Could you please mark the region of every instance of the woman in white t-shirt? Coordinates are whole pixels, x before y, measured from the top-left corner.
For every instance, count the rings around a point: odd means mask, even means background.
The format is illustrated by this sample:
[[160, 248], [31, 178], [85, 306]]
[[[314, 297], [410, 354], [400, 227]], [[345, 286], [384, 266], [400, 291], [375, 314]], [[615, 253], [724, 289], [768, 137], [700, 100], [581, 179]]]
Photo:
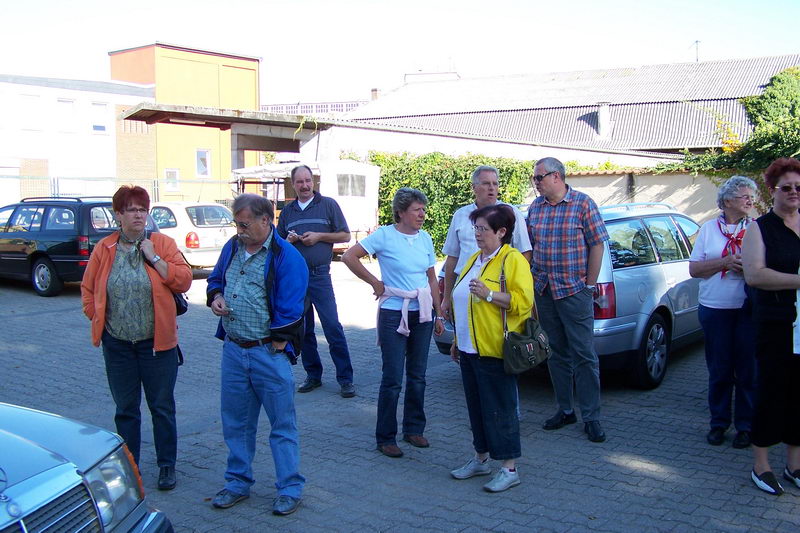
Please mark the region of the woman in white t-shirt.
[[[355, 275], [371, 285], [379, 304], [377, 329], [382, 358], [382, 379], [379, 392], [376, 431], [377, 450], [390, 457], [400, 457], [404, 454], [397, 444], [397, 409], [405, 368], [406, 387], [403, 412], [403, 440], [417, 447], [428, 447], [429, 443], [423, 435], [426, 423], [424, 408], [425, 380], [431, 333], [434, 327], [438, 335], [443, 332], [438, 284], [434, 270], [436, 259], [430, 235], [421, 228], [426, 216], [427, 197], [420, 190], [404, 187], [397, 191], [392, 202], [395, 224], [380, 227], [346, 252], [341, 259]], [[382, 280], [368, 271], [359, 260], [368, 254], [377, 254]]]
[[[723, 443], [726, 432], [732, 421], [737, 432], [732, 444], [735, 449], [749, 447], [756, 383], [755, 346], [755, 333], [742, 270], [741, 247], [746, 228], [752, 220], [749, 215], [755, 199], [756, 185], [751, 179], [741, 176], [733, 176], [719, 187], [717, 203], [722, 211], [716, 219], [707, 222], [701, 227], [690, 257], [690, 276], [701, 279], [699, 293], [699, 319], [705, 335], [705, 349], [709, 378], [708, 398], [710, 414], [710, 430], [707, 435], [708, 443], [715, 446]], [[735, 401], [732, 405], [735, 388]]]

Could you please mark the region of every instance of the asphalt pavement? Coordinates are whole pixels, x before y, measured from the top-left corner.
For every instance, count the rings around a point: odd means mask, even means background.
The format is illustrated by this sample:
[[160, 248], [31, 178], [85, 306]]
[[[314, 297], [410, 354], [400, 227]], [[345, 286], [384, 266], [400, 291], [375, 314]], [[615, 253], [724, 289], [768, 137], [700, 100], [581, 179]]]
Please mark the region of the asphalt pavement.
[[[448, 472], [464, 463], [473, 451], [458, 367], [431, 345], [427, 377], [426, 407], [430, 448], [418, 449], [401, 442], [404, 458], [387, 459], [375, 450], [374, 427], [382, 360], [375, 342], [376, 303], [368, 286], [350, 274], [342, 263], [334, 263], [332, 270], [337, 299], [354, 366], [357, 397], [341, 399], [320, 326], [317, 331], [325, 371], [322, 388], [296, 396], [301, 448], [301, 472], [308, 478], [302, 504], [297, 513], [283, 518], [271, 514], [275, 475], [268, 443], [269, 421], [262, 414], [254, 468], [257, 480], [249, 499], [228, 510], [212, 509], [210, 499], [222, 488], [227, 450], [222, 439], [219, 410], [219, 365], [222, 343], [213, 337], [217, 320], [205, 305], [205, 279], [198, 272], [189, 293], [190, 310], [179, 319], [180, 342], [187, 363], [180, 369], [176, 391], [179, 438], [178, 487], [169, 493], [156, 491], [157, 474], [148, 411], [143, 404], [142, 474], [149, 500], [168, 514], [178, 532], [245, 531], [394, 531], [800, 531], [800, 490], [785, 483], [787, 493], [777, 498], [756, 490], [749, 478], [751, 451], [731, 448], [731, 431], [724, 445], [712, 448], [704, 440], [708, 428], [707, 377], [701, 343], [674, 353], [664, 383], [654, 391], [632, 390], [620, 376], [604, 374], [602, 420], [608, 440], [600, 445], [588, 442], [580, 423], [555, 431], [543, 432], [540, 424], [555, 411], [550, 383], [545, 373], [526, 375], [520, 381], [522, 458], [517, 462], [522, 484], [503, 493], [489, 494], [481, 490], [487, 476], [456, 482]], [[81, 313], [79, 285], [68, 283], [62, 296], [40, 298], [25, 283], [0, 280], [2, 339], [0, 346], [0, 400], [57, 413], [114, 430], [113, 409], [100, 350], [90, 344], [89, 323]], [[775, 447], [771, 460], [776, 472], [784, 467], [783, 449]], [[301, 365], [294, 367], [297, 385], [306, 377]]]

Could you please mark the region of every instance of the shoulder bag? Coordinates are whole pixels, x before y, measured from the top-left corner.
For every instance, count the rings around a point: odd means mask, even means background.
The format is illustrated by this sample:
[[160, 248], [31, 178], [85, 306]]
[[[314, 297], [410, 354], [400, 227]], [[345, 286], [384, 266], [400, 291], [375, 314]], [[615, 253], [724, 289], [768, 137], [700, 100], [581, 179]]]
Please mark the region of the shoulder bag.
[[[523, 332], [519, 333], [508, 330], [507, 323], [506, 310], [501, 308], [504, 332], [503, 351], [504, 370], [508, 374], [516, 375], [534, 368], [549, 358], [550, 350], [548, 338], [538, 320], [532, 317], [526, 319]], [[504, 269], [505, 257], [501, 269], [500, 282], [501, 292], [507, 292], [506, 287]]]

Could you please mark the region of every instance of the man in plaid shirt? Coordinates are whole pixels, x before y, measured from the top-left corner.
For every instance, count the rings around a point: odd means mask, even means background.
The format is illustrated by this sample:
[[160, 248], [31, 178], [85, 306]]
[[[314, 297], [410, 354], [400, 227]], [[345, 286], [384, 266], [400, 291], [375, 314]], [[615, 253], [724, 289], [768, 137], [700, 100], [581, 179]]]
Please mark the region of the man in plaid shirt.
[[537, 161], [532, 181], [539, 195], [529, 208], [527, 223], [533, 248], [532, 265], [539, 319], [549, 338], [552, 351], [548, 366], [559, 410], [542, 425], [545, 430], [554, 430], [578, 421], [573, 406], [573, 380], [585, 430], [591, 442], [603, 442], [606, 438], [599, 421], [600, 399], [599, 360], [593, 346], [593, 295], [603, 256], [604, 242], [609, 238], [596, 204], [590, 197], [569, 187], [565, 181], [565, 167], [558, 159], [548, 157]]

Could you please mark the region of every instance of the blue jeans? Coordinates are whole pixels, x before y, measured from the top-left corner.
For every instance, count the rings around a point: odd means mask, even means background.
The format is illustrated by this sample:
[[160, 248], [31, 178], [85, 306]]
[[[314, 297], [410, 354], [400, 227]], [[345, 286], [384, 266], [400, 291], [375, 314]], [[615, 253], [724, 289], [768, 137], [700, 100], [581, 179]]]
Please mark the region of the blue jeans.
[[460, 365], [463, 385], [473, 437], [473, 445], [476, 452], [480, 454], [488, 452], [491, 458], [497, 460], [515, 459], [521, 456], [520, 429], [517, 412], [518, 404], [518, 393], [516, 385], [516, 376], [505, 374], [502, 358], [480, 357], [476, 354], [470, 354], [460, 351]]
[[378, 334], [382, 357], [382, 378], [379, 392], [376, 431], [377, 445], [396, 444], [397, 426], [397, 406], [402, 386], [404, 365], [406, 377], [406, 388], [404, 400], [403, 429], [404, 435], [423, 435], [426, 423], [424, 408], [424, 400], [428, 354], [434, 321], [419, 323], [419, 311], [408, 311], [408, 325], [410, 332], [408, 337], [397, 332], [401, 317], [401, 311], [379, 309]]
[[308, 293], [311, 303], [305, 315], [305, 334], [302, 352], [302, 360], [303, 366], [309, 378], [321, 380], [323, 369], [318, 351], [315, 330], [314, 308], [318, 314], [328, 345], [330, 355], [336, 369], [337, 380], [340, 384], [353, 383], [353, 372], [347, 343], [342, 326], [339, 321], [336, 302], [330, 275], [330, 265], [323, 265], [309, 269], [309, 276]]
[[541, 324], [548, 336], [551, 348], [551, 356], [548, 360], [548, 368], [559, 408], [565, 411], [573, 409], [573, 383], [576, 391], [577, 400], [583, 422], [595, 421], [600, 419], [600, 391], [599, 360], [593, 346], [593, 296], [590, 290], [584, 289], [575, 294], [555, 301], [548, 285], [541, 295], [537, 295], [536, 301]]
[[125, 441], [137, 464], [140, 458], [141, 436], [141, 392], [143, 388], [152, 419], [153, 435], [158, 467], [175, 466], [177, 453], [177, 432], [174, 393], [178, 367], [178, 358], [176, 349], [153, 352], [153, 339], [133, 343], [117, 339], [104, 330], [102, 337], [102, 347], [110, 390], [116, 406], [115, 423], [117, 432]]
[[735, 406], [733, 410], [733, 422], [737, 431], [751, 431], [756, 388], [755, 329], [748, 309], [717, 309], [706, 307], [701, 304], [698, 309], [698, 316], [705, 335], [705, 351], [709, 377], [708, 403], [711, 417], [710, 427], [727, 429], [731, 423], [732, 397], [735, 392]]
[[279, 495], [286, 495], [296, 498], [301, 497], [305, 479], [299, 472], [299, 443], [294, 404], [294, 384], [290, 362], [284, 353], [275, 353], [271, 345], [260, 346], [244, 349], [226, 338], [224, 343], [221, 366], [221, 417], [224, 439], [229, 451], [224, 488], [237, 494], [247, 495], [254, 481], [252, 463], [255, 453], [258, 419], [262, 405], [271, 423], [269, 440], [276, 473], [276, 487]]

